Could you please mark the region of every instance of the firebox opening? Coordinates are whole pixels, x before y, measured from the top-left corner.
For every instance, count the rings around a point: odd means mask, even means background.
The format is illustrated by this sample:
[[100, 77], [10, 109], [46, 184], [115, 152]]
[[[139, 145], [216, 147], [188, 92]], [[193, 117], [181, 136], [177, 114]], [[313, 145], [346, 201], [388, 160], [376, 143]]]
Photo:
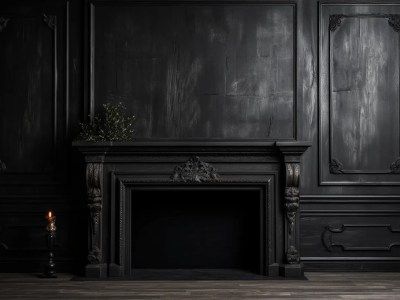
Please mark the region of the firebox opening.
[[243, 188], [199, 186], [137, 188], [132, 190], [131, 233], [131, 269], [237, 269], [256, 273], [260, 272], [262, 260], [263, 211], [262, 190], [250, 187]]

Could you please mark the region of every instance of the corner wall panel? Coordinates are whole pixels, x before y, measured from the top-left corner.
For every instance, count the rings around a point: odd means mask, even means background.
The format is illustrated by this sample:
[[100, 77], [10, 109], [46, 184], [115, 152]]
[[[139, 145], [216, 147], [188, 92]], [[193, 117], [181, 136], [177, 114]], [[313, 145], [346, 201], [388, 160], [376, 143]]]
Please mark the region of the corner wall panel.
[[[82, 206], [74, 195], [79, 188], [79, 184], [70, 184], [80, 175], [70, 176], [75, 165], [68, 161], [72, 155], [69, 149], [69, 72], [69, 1], [62, 0], [46, 1], [0, 1], [0, 199], [0, 270], [4, 272], [17, 271], [23, 272], [42, 271], [47, 258], [46, 229], [47, 222], [44, 216], [50, 209], [56, 213], [58, 231], [56, 253], [56, 262], [58, 270], [72, 271], [82, 256], [75, 250], [82, 241]], [[79, 70], [74, 60], [73, 69], [75, 73]], [[72, 0], [76, 8], [77, 1]], [[80, 91], [74, 90], [74, 96]]]
[[2, 100], [0, 104], [0, 133], [2, 140], [0, 147], [0, 158], [6, 166], [8, 173], [45, 173], [52, 171], [52, 157], [56, 142], [54, 137], [57, 124], [54, 118], [54, 111], [57, 99], [54, 99], [54, 88], [53, 79], [57, 71], [54, 62], [54, 38], [53, 29], [46, 24], [43, 15], [29, 17], [3, 17], [7, 20], [0, 33], [0, 66], [1, 70], [0, 93]]
[[399, 47], [400, 5], [357, 5], [321, 4], [320, 9], [320, 160], [320, 184], [355, 185], [399, 185], [400, 147], [400, 111], [399, 66], [400, 62]]
[[5, 187], [18, 184], [32, 185], [43, 184], [52, 185], [59, 184], [66, 178], [62, 174], [65, 169], [64, 159], [66, 151], [65, 147], [68, 99], [65, 91], [67, 78], [65, 74], [66, 68], [65, 32], [66, 22], [64, 13], [65, 3], [61, 7], [56, 5], [45, 7], [26, 6], [23, 10], [21, 2], [19, 4], [0, 7], [0, 67], [2, 71], [0, 75], [0, 134], [1, 138], [0, 149], [0, 185]]

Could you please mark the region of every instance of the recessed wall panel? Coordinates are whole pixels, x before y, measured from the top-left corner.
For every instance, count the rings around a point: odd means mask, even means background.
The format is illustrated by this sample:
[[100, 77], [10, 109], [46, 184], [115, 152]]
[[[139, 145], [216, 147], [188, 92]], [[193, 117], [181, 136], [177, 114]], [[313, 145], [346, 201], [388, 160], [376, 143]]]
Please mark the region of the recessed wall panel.
[[0, 159], [3, 163], [3, 171], [9, 173], [50, 173], [53, 169], [55, 138], [55, 117], [54, 78], [56, 71], [54, 67], [54, 30], [47, 25], [42, 14], [34, 16], [3, 16], [3, 25], [0, 32], [0, 67], [1, 71], [0, 80], [0, 134], [1, 138], [0, 149]]
[[292, 139], [294, 135], [294, 98], [294, 5], [238, 4], [232, 5], [221, 2], [199, 5], [183, 2], [179, 5], [142, 4], [138, 5], [130, 4], [115, 6], [105, 2], [92, 4], [92, 36], [91, 53], [94, 66], [91, 74], [92, 90], [92, 113], [97, 113], [103, 103], [124, 103], [130, 113], [137, 116], [136, 137], [148, 139], [157, 138], [187, 139], [210, 138], [251, 138]]
[[320, 29], [320, 158], [320, 184], [376, 184], [387, 185], [398, 184], [400, 169], [400, 158], [399, 77], [399, 42], [400, 8], [395, 5], [339, 5], [321, 4], [320, 9], [321, 16]]

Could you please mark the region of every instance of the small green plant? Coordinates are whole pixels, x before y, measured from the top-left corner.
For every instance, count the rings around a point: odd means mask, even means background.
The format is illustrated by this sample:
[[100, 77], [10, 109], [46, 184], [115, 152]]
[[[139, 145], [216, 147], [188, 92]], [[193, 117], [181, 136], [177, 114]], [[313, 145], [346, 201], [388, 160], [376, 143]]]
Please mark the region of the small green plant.
[[97, 115], [94, 119], [92, 123], [80, 123], [81, 131], [77, 139], [80, 140], [96, 142], [103, 141], [131, 141], [133, 140], [135, 116], [126, 116], [126, 107], [121, 103], [114, 105], [108, 103], [103, 105], [103, 113], [101, 116]]

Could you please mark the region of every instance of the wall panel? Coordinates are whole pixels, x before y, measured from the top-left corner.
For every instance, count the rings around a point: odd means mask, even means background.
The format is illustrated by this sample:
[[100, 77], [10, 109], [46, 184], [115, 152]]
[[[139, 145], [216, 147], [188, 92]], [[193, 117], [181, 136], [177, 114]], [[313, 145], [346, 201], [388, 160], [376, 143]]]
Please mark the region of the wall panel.
[[1, 159], [6, 166], [8, 173], [41, 173], [50, 172], [54, 166], [50, 158], [53, 154], [56, 142], [54, 138], [57, 124], [53, 117], [57, 99], [53, 99], [53, 79], [57, 71], [54, 65], [54, 38], [53, 29], [48, 27], [44, 20], [44, 15], [35, 17], [5, 17], [6, 22], [3, 26], [0, 36], [0, 66], [1, 70], [0, 93], [2, 98], [0, 110], [0, 125], [2, 140], [0, 147]]
[[359, 4], [349, 5], [325, 3], [320, 6], [320, 174], [320, 184], [355, 185], [365, 184], [386, 185], [399, 185], [400, 150], [399, 141], [400, 132], [399, 101], [400, 94], [399, 85], [399, 45], [400, 5], [368, 5]]
[[[68, 185], [73, 180], [70, 174], [73, 164], [66, 166], [70, 156], [69, 147], [69, 56], [69, 1], [1, 1], [0, 7], [0, 187], [0, 271], [41, 271], [47, 258], [46, 229], [47, 222], [44, 217], [48, 210], [53, 210], [57, 216], [58, 231], [56, 254], [56, 261], [60, 270], [71, 270], [80, 257], [75, 249], [82, 241], [79, 231], [81, 217], [84, 212], [73, 194], [80, 187]], [[78, 71], [75, 58], [74, 71]]]
[[[398, 220], [400, 215], [400, 199], [397, 195], [377, 196], [348, 195], [338, 196], [308, 195], [301, 198], [301, 248], [302, 260], [306, 265], [308, 269], [319, 268], [323, 265], [343, 270], [376, 269], [375, 262], [392, 262], [394, 267], [400, 265], [400, 224]], [[383, 263], [380, 269], [389, 269]], [[353, 265], [345, 265], [351, 261]], [[353, 263], [358, 261], [358, 265]]]
[[65, 17], [60, 9], [50, 6], [46, 8], [30, 7], [23, 9], [17, 5], [0, 9], [0, 18], [2, 22], [0, 34], [0, 67], [2, 71], [0, 75], [0, 135], [2, 139], [0, 145], [0, 159], [2, 163], [0, 173], [0, 185], [17, 184], [55, 183], [61, 180], [56, 178], [64, 169], [64, 165], [59, 163], [60, 157], [65, 154], [66, 114], [67, 101], [64, 88], [65, 74], [65, 48], [64, 37]]
[[[352, 1], [324, 0], [226, 1], [34, 0], [12, 0], [0, 2], [0, 162], [0, 266], [37, 268], [43, 261], [42, 246], [33, 243], [41, 238], [44, 212], [52, 207], [60, 217], [60, 260], [69, 263], [81, 259], [74, 245], [74, 234], [87, 229], [80, 223], [71, 222], [78, 217], [85, 221], [85, 193], [70, 196], [84, 186], [83, 171], [78, 165], [81, 158], [68, 147], [79, 129], [79, 122], [94, 116], [105, 102], [123, 102], [131, 113], [137, 116], [136, 139], [234, 139], [303, 140], [312, 141], [313, 145], [305, 154], [302, 164], [301, 201], [301, 255], [306, 266], [319, 270], [344, 269], [360, 270], [368, 266], [377, 271], [385, 264], [399, 266], [398, 228], [400, 181], [399, 165], [400, 147], [399, 29], [400, 1]], [[57, 17], [54, 29], [46, 23], [44, 15]]]
[[267, 2], [253, 3], [239, 2], [232, 4], [221, 2], [204, 2], [197, 4], [186, 2], [166, 5], [150, 2], [135, 5], [132, 1], [117, 6], [108, 1], [91, 3], [91, 103], [92, 115], [101, 108], [101, 104], [123, 102], [131, 113], [137, 115], [136, 138], [156, 138], [195, 139], [208, 138], [242, 138], [293, 139], [295, 135], [295, 10], [293, 4], [272, 5]]

